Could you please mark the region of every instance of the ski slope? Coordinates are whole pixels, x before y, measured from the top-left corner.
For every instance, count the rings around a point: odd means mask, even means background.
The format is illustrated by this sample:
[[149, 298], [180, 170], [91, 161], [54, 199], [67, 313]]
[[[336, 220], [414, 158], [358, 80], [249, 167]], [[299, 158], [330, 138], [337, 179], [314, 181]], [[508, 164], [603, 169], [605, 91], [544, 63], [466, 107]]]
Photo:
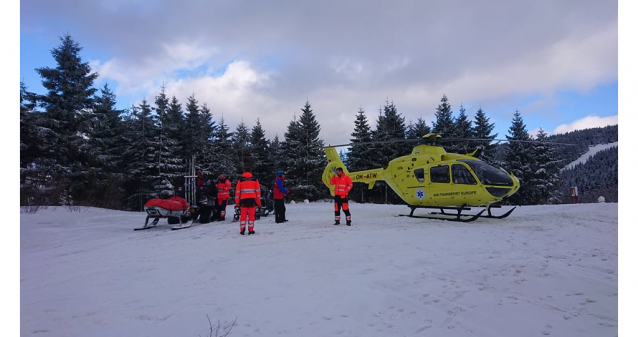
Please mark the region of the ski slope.
[[464, 223], [398, 217], [409, 212], [406, 206], [351, 203], [354, 226], [334, 226], [332, 202], [287, 204], [287, 224], [275, 224], [273, 215], [256, 221], [256, 235], [240, 236], [238, 222], [195, 224], [190, 228], [173, 232], [164, 219], [155, 229], [132, 231], [143, 223], [146, 214], [89, 208], [71, 212], [61, 207], [20, 214], [20, 336], [224, 336], [390, 336], [617, 336], [618, 328], [618, 203], [522, 206], [504, 220], [485, 219]]
[[570, 169], [574, 168], [577, 164], [581, 164], [586, 162], [587, 160], [598, 152], [604, 150], [608, 149], [612, 147], [616, 147], [618, 146], [618, 142], [612, 142], [614, 143], [603, 144], [599, 144], [594, 146], [590, 146], [588, 151], [580, 157], [574, 161], [570, 163], [560, 170]]

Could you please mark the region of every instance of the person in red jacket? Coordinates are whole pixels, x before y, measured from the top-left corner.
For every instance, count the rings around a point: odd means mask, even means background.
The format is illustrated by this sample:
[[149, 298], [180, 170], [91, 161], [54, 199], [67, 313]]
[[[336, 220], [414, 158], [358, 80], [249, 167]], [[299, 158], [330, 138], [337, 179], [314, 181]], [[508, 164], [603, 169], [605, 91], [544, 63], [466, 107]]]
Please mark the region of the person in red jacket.
[[218, 179], [216, 187], [217, 187], [217, 201], [216, 205], [218, 218], [218, 221], [225, 221], [226, 208], [231, 188], [231, 183], [229, 179], [222, 173], [220, 173]]
[[282, 170], [278, 170], [273, 190], [274, 209], [275, 215], [275, 222], [279, 223], [288, 222], [285, 215], [286, 211], [284, 196], [290, 192], [284, 187], [285, 179], [285, 172]]
[[203, 171], [198, 169], [196, 181], [196, 186], [202, 186], [207, 184], [207, 182], [208, 178], [205, 176]]
[[257, 206], [261, 207], [261, 188], [257, 179], [249, 172], [244, 172], [236, 186], [235, 201], [235, 207], [241, 207], [240, 216], [240, 234], [244, 236], [246, 225], [248, 225], [248, 234], [255, 234], [254, 230], [255, 212]]
[[340, 225], [340, 211], [342, 207], [346, 217], [346, 225], [351, 227], [351, 214], [349, 210], [348, 199], [348, 194], [353, 186], [351, 178], [344, 173], [342, 168], [340, 167], [336, 169], [335, 174], [330, 181], [330, 185], [335, 185], [335, 190], [334, 188], [335, 196], [334, 210], [335, 212], [335, 221], [334, 225]]

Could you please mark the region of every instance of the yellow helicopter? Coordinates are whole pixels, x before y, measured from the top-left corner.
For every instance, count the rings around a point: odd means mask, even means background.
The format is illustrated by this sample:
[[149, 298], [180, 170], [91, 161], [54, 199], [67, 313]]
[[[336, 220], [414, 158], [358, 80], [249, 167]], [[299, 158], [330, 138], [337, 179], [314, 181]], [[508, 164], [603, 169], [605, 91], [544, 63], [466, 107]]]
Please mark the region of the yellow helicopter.
[[[491, 214], [492, 208], [501, 207], [499, 202], [517, 192], [521, 185], [518, 178], [502, 169], [490, 165], [479, 159], [477, 150], [467, 154], [448, 153], [442, 146], [435, 144], [441, 138], [440, 134], [430, 133], [421, 138], [429, 144], [421, 144], [414, 147], [410, 155], [402, 156], [391, 160], [386, 167], [354, 172], [348, 172], [335, 148], [347, 145], [338, 145], [324, 147], [328, 162], [321, 179], [334, 197], [334, 185], [328, 184], [337, 167], [343, 168], [344, 173], [348, 174], [353, 182], [366, 183], [371, 190], [376, 181], [383, 181], [412, 209], [408, 216], [415, 217], [466, 222], [473, 221], [481, 217], [502, 219], [510, 215], [516, 207], [499, 216]], [[427, 208], [441, 210], [424, 216], [415, 216], [414, 211], [418, 208]], [[484, 208], [475, 214], [462, 213], [472, 207]]]

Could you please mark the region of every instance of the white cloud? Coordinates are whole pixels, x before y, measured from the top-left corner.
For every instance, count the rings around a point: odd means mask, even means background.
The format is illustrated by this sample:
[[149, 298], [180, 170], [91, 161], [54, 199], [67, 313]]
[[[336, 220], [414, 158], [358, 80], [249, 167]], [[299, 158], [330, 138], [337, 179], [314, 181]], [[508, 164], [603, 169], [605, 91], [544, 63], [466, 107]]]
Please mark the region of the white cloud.
[[156, 87], [195, 71], [201, 67], [210, 72], [219, 61], [214, 59], [218, 52], [218, 48], [205, 46], [197, 42], [181, 42], [173, 43], [163, 42], [158, 53], [135, 59], [125, 59], [113, 58], [103, 62], [96, 60], [91, 61], [91, 67], [100, 74], [100, 78], [114, 80], [118, 83], [116, 94], [121, 95], [155, 95], [158, 91]]
[[[499, 115], [495, 107], [511, 106], [511, 112], [520, 108], [533, 115], [547, 113], [547, 107], [560, 106], [556, 92], [584, 93], [603, 84], [613, 83], [618, 77], [618, 11], [615, 5], [597, 0], [536, 2], [493, 1], [489, 4], [455, 1], [432, 3], [414, 1], [395, 6], [376, 5], [364, 0], [308, 2], [271, 1], [267, 3], [207, 2], [192, 6], [169, 1], [139, 8], [140, 2], [103, 6], [94, 3], [66, 0], [59, 4], [26, 4], [21, 12], [21, 33], [73, 27], [72, 34], [85, 49], [105, 53], [105, 58], [91, 63], [102, 79], [113, 80], [116, 95], [137, 105], [142, 98], [153, 99], [162, 84], [183, 103], [193, 92], [200, 103], [207, 103], [216, 118], [223, 113], [230, 127], [235, 120], [253, 124], [257, 117], [273, 117], [276, 122], [260, 118], [267, 132], [282, 134], [293, 115], [309, 100], [322, 127], [321, 137], [327, 141], [345, 142], [352, 131], [355, 113], [362, 106], [372, 124], [385, 100], [393, 101], [408, 123], [421, 117], [430, 122], [442, 95], [446, 93], [455, 111], [462, 103], [467, 108], [481, 106], [499, 124], [506, 124], [510, 116]], [[529, 96], [537, 97], [532, 106], [521, 106]], [[43, 26], [43, 16], [51, 26]], [[170, 15], [171, 20], [157, 20]], [[550, 131], [555, 125], [544, 125]]]
[[569, 132], [577, 130], [581, 130], [591, 128], [603, 127], [611, 125], [618, 125], [618, 115], [605, 117], [594, 116], [592, 115], [575, 121], [569, 124], [562, 124], [555, 128], [550, 134], [557, 134]]

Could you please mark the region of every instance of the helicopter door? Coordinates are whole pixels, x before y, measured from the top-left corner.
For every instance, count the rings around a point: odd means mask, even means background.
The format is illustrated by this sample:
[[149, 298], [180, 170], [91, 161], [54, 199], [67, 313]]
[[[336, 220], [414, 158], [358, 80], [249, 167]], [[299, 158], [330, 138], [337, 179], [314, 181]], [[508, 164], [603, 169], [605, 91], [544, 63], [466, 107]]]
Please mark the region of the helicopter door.
[[443, 206], [461, 206], [466, 204], [465, 200], [468, 196], [476, 193], [475, 187], [478, 183], [467, 167], [461, 164], [446, 165], [436, 166], [430, 168], [430, 179], [433, 187], [432, 192], [432, 196], [438, 205]]

